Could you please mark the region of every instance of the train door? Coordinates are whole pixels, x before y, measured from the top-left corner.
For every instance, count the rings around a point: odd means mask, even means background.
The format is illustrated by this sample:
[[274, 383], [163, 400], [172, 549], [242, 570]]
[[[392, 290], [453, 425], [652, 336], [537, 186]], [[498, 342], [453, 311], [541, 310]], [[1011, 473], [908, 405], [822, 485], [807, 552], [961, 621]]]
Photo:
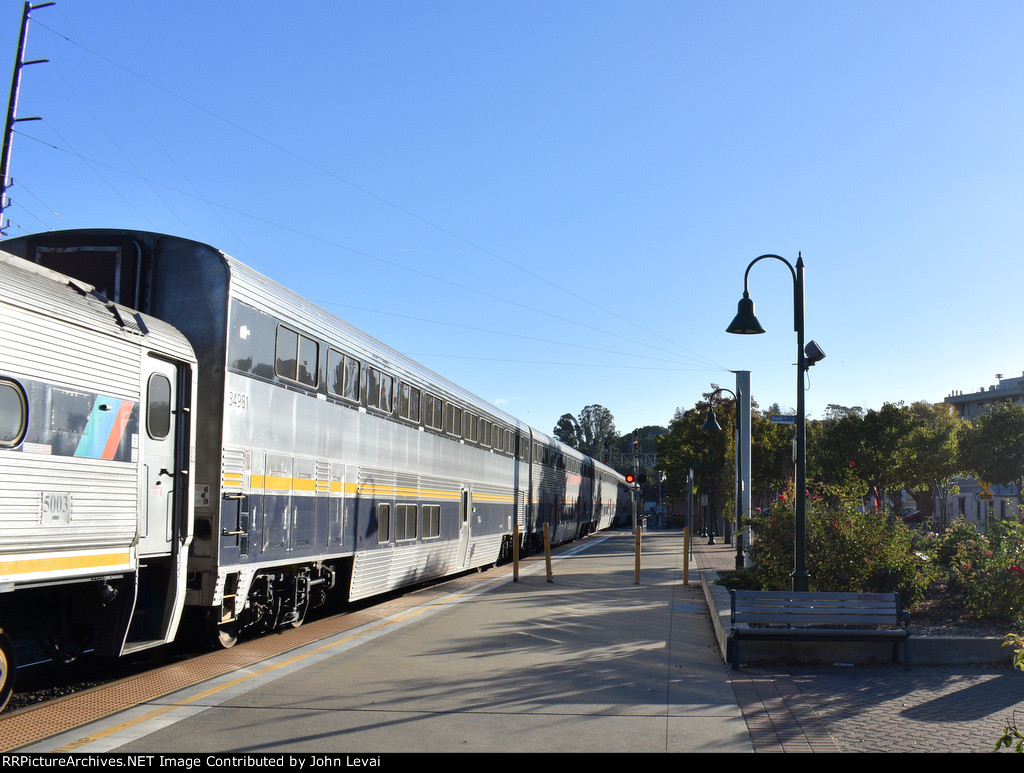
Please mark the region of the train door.
[[291, 547], [293, 522], [292, 495], [293, 460], [289, 456], [277, 454], [266, 454], [263, 500], [262, 539], [262, 553], [282, 553]]
[[315, 532], [317, 501], [324, 497], [318, 493], [316, 463], [313, 459], [297, 457], [293, 460], [293, 469], [291, 507], [291, 520], [289, 550], [295, 550], [307, 553], [312, 549]]
[[183, 496], [184, 492], [178, 490], [180, 477], [176, 472], [184, 468], [176, 457], [178, 450], [175, 418], [178, 408], [178, 366], [171, 362], [150, 357], [150, 373], [146, 383], [144, 426], [141, 436], [145, 486], [138, 549], [139, 557], [171, 554], [174, 537], [174, 520], [176, 497]]
[[151, 356], [145, 362], [142, 422], [139, 434], [144, 492], [140, 505], [137, 550], [139, 561], [136, 577], [135, 602], [131, 612], [131, 621], [122, 646], [122, 654], [169, 641], [174, 636], [181, 613], [186, 568], [183, 548], [191, 534], [190, 460], [191, 398], [192, 372], [188, 366]]
[[460, 506], [459, 543], [457, 564], [460, 569], [466, 568], [468, 557], [468, 550], [471, 533], [472, 495], [471, 490], [467, 488], [463, 488], [461, 493]]

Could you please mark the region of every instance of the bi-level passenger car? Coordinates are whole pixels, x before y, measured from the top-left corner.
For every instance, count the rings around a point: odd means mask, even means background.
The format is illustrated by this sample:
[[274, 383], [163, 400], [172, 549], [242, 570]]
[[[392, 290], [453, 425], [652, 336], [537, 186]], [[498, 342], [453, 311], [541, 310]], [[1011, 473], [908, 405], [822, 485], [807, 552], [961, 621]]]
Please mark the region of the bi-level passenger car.
[[[492, 563], [509, 553], [515, 525], [525, 546], [536, 541], [545, 522], [556, 544], [608, 526], [630, 501], [621, 475], [517, 420], [210, 246], [161, 234], [115, 230], [74, 230], [10, 239], [1, 246], [36, 266], [36, 295], [13, 302], [5, 291], [0, 346], [0, 391], [7, 385], [6, 403], [22, 406], [29, 428], [21, 427], [0, 404], [0, 421], [9, 428], [0, 452], [0, 476], [16, 476], [59, 452], [33, 434], [33, 421], [55, 423], [64, 409], [35, 399], [19, 351], [56, 346], [40, 366], [58, 394], [86, 388], [62, 381], [60, 359], [82, 359], [75, 369], [93, 390], [136, 405], [121, 433], [122, 482], [103, 466], [84, 487], [120, 514], [110, 534], [124, 562], [91, 573], [131, 576], [140, 590], [121, 624], [131, 642], [134, 622], [182, 605], [199, 612], [223, 646], [232, 644], [241, 629], [297, 624], [335, 588], [353, 600]], [[5, 604], [27, 586], [6, 567], [21, 566], [16, 544], [60, 554], [71, 549], [85, 504], [77, 490], [27, 482], [22, 495], [0, 491], [0, 629], [24, 627]], [[162, 366], [170, 388], [170, 418], [150, 425], [137, 408], [148, 394], [151, 375], [140, 363]], [[86, 309], [105, 318], [89, 322], [100, 343], [81, 348], [58, 327]], [[167, 523], [162, 544], [149, 521], [156, 511]], [[117, 349], [137, 348], [132, 365], [119, 367]], [[180, 559], [187, 545], [187, 577], [182, 591]], [[74, 437], [94, 435], [89, 416]]]

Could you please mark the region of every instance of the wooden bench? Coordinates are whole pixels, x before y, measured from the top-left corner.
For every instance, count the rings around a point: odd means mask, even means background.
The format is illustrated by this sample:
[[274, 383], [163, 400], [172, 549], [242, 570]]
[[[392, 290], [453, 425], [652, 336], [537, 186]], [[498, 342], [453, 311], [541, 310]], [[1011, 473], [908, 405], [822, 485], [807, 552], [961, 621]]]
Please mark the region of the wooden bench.
[[841, 641], [858, 642], [889, 641], [893, 642], [892, 659], [896, 663], [902, 644], [904, 668], [909, 668], [908, 642], [909, 638], [909, 612], [900, 608], [899, 593], [823, 593], [784, 591], [755, 591], [731, 590], [731, 633], [729, 641], [732, 668], [739, 669], [739, 641]]

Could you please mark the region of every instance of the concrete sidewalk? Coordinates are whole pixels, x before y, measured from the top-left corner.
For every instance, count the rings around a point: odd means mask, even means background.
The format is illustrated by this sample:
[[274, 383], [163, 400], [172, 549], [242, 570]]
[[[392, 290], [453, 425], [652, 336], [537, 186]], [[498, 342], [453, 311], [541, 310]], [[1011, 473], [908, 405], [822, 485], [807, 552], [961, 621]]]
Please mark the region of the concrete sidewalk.
[[[898, 665], [750, 665], [729, 673], [755, 752], [992, 752], [1006, 725], [1016, 720], [1024, 731], [1024, 672], [1013, 670], [1005, 661], [983, 664], [914, 665], [908, 672]], [[724, 619], [728, 623], [728, 594], [721, 588], [711, 589], [711, 574], [735, 567], [735, 548], [730, 545], [706, 545], [706, 538], [696, 538], [692, 547], [692, 565], [701, 575], [713, 618], [724, 602]]]
[[507, 567], [462, 577], [444, 585], [445, 593], [360, 629], [348, 630], [229, 675], [147, 702], [131, 712], [24, 749], [41, 752], [72, 747], [79, 752], [298, 752], [546, 752], [628, 753], [749, 752], [754, 750], [725, 665], [720, 657], [697, 574], [684, 584], [682, 533], [666, 531], [643, 535], [640, 575], [635, 572], [635, 536], [614, 530], [559, 549], [553, 560], [553, 579], [547, 582], [543, 560], [532, 560], [516, 583], [510, 580]]

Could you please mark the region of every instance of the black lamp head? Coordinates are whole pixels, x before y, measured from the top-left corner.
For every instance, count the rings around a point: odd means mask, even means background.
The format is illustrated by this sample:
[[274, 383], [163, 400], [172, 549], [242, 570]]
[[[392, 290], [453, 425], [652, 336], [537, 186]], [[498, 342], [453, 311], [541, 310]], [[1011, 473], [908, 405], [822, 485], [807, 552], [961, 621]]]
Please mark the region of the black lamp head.
[[757, 319], [754, 312], [754, 303], [749, 297], [749, 293], [745, 291], [742, 299], [739, 301], [737, 314], [726, 330], [728, 333], [743, 334], [760, 334], [766, 332]]
[[722, 429], [718, 423], [714, 412], [712, 408], [709, 408], [705, 423], [702, 425], [701, 430], [706, 431], [721, 431]]

